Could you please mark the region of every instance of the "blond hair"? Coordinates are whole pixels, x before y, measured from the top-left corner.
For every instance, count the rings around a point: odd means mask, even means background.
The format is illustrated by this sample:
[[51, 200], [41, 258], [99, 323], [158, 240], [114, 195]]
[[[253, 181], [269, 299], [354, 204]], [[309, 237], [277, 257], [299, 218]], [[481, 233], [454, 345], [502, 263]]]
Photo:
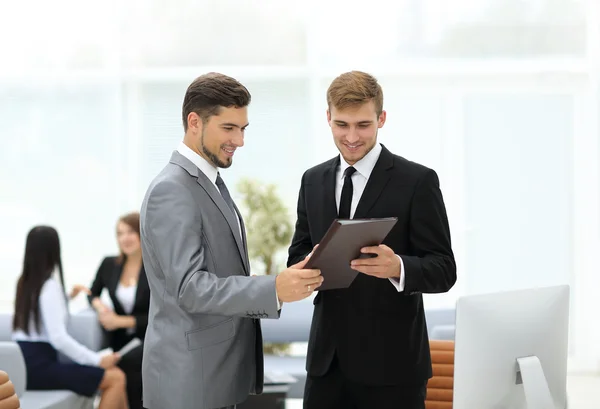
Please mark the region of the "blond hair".
[[374, 102], [376, 112], [379, 117], [383, 110], [383, 91], [376, 78], [369, 74], [359, 71], [352, 71], [342, 74], [334, 79], [327, 91], [327, 103], [329, 108], [334, 107], [337, 109], [342, 109], [359, 106], [370, 101]]

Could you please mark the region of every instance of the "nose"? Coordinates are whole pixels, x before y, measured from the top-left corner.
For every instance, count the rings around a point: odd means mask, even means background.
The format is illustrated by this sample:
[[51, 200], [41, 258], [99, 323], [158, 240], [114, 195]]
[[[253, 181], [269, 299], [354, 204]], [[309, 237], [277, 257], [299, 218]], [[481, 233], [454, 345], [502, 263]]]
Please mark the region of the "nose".
[[240, 131], [239, 133], [236, 133], [236, 135], [231, 141], [232, 144], [236, 147], [240, 147], [244, 146], [244, 131]]
[[356, 131], [356, 130], [351, 129], [346, 136], [346, 138], [347, 142], [351, 144], [355, 143], [359, 141], [359, 137], [357, 132]]

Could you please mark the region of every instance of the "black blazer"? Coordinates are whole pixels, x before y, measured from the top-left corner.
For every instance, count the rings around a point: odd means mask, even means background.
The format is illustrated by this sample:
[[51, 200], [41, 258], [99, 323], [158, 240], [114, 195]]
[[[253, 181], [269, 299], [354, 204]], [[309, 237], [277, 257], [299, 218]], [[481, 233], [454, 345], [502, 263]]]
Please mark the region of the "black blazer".
[[118, 265], [116, 257], [108, 257], [104, 259], [99, 268], [91, 288], [91, 294], [88, 298], [91, 304], [92, 299], [99, 296], [104, 288], [107, 288], [116, 314], [121, 315], [131, 315], [135, 317], [136, 321], [135, 333], [131, 334], [127, 334], [127, 329], [119, 329], [109, 332], [109, 339], [110, 347], [117, 351], [134, 337], [144, 340], [148, 322], [150, 291], [144, 267], [143, 264], [140, 271], [133, 310], [131, 314], [126, 313], [121, 304], [116, 296], [116, 292], [122, 272], [124, 263]]
[[[440, 293], [448, 291], [456, 282], [456, 268], [445, 207], [435, 171], [395, 155], [384, 146], [356, 209], [354, 218], [398, 217], [398, 221], [383, 243], [400, 255], [404, 263], [405, 289], [400, 293], [389, 281], [360, 273], [348, 289], [320, 291], [314, 299], [315, 306], [310, 334], [307, 361], [307, 372], [313, 376], [321, 376], [326, 372], [336, 353], [342, 371], [349, 380], [372, 385], [422, 384], [432, 376], [431, 360], [422, 297], [422, 293]], [[288, 266], [302, 260], [322, 238], [337, 215], [335, 195], [335, 175], [340, 162], [339, 156], [304, 172], [299, 194], [296, 228], [289, 251]]]

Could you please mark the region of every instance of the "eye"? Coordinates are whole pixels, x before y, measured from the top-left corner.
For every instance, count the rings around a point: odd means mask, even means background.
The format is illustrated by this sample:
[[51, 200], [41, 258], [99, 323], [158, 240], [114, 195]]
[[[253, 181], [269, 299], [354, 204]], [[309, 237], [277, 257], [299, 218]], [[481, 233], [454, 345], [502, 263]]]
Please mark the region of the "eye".
[[233, 127], [224, 127], [225, 130], [229, 131], [233, 130]]
[[337, 125], [338, 127], [343, 128], [347, 127], [347, 124], [342, 124], [338, 123]]

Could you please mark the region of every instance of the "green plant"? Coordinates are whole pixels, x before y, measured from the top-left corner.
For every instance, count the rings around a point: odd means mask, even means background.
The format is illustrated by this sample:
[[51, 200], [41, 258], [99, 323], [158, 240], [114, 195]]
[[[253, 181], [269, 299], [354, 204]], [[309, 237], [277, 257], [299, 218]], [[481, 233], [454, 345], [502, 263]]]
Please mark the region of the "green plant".
[[[277, 261], [277, 254], [289, 245], [293, 232], [293, 226], [285, 204], [278, 194], [276, 184], [264, 184], [252, 179], [245, 178], [240, 181], [237, 188], [242, 198], [241, 207], [244, 214], [244, 221], [246, 226], [248, 249], [250, 259], [260, 264], [263, 269], [262, 273], [267, 275], [276, 274], [280, 271], [281, 265]], [[290, 344], [282, 344], [264, 343], [264, 353], [281, 355], [289, 353]]]

